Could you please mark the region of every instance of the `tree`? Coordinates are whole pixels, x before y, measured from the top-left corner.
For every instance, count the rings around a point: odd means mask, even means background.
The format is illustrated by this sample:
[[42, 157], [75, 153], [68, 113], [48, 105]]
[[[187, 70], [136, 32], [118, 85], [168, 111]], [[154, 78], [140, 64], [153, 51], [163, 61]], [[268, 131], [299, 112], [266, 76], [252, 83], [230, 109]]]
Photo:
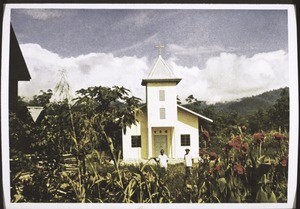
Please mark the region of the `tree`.
[[248, 126], [252, 134], [256, 132], [259, 132], [269, 130], [270, 127], [267, 127], [265, 123], [268, 121], [267, 116], [265, 111], [261, 109], [260, 109], [254, 114], [249, 116], [248, 122]]
[[199, 101], [192, 95], [190, 95], [184, 100], [188, 103], [193, 103]]
[[280, 97], [273, 106], [268, 112], [270, 119], [272, 122], [272, 123], [276, 129], [283, 129], [287, 131], [288, 131], [289, 127], [289, 108], [290, 110], [289, 101], [289, 92], [288, 88], [285, 88], [281, 91], [280, 96]]
[[44, 108], [43, 115], [42, 119], [40, 123], [37, 127], [39, 130], [39, 136], [36, 142], [37, 152], [46, 155], [60, 155], [72, 152], [74, 146], [74, 142], [73, 142], [71, 137], [72, 129], [72, 124], [71, 124], [69, 108], [67, 100], [64, 100], [59, 102], [51, 102]]
[[182, 103], [178, 95], [177, 96], [177, 104], [179, 105], [183, 104]]
[[33, 98], [33, 100], [30, 100], [28, 103], [28, 105], [35, 106], [45, 106], [50, 103], [50, 100], [53, 94], [51, 89], [48, 89], [46, 92], [42, 90], [40, 92], [41, 94], [39, 95], [35, 95]]
[[[23, 98], [19, 97], [18, 100], [16, 111], [16, 113], [10, 113], [9, 116], [9, 132], [10, 148], [10, 152], [11, 156], [17, 154], [28, 154], [32, 153], [36, 150], [35, 148], [37, 139], [39, 139], [40, 129], [33, 121], [33, 120], [27, 108], [27, 107], [30, 102], [26, 102]], [[34, 96], [34, 98], [41, 98], [38, 96]]]
[[25, 121], [21, 119], [14, 113], [10, 113], [9, 118], [9, 133], [10, 153], [10, 157], [15, 157], [16, 155], [23, 154], [27, 154], [31, 152], [32, 150], [32, 144], [34, 136], [33, 135], [33, 131], [32, 124], [29, 122], [25, 120]]
[[115, 149], [114, 145], [118, 144], [118, 148], [121, 148], [121, 139], [117, 137], [122, 129], [125, 133], [127, 127], [135, 123], [136, 121], [135, 115], [141, 100], [133, 96], [129, 96], [130, 91], [123, 87], [119, 87], [115, 86], [111, 88], [99, 86], [100, 87], [91, 87], [86, 89], [82, 89], [76, 92], [79, 96], [74, 100], [75, 102], [72, 108], [72, 112], [74, 119], [74, 131], [73, 138], [76, 142], [78, 147], [78, 152], [84, 154], [89, 151], [87, 149], [96, 148], [107, 151]]
[[90, 87], [86, 89], [82, 89], [76, 92], [79, 96], [73, 101], [75, 101], [74, 105], [70, 106], [70, 116], [72, 127], [71, 138], [74, 143], [74, 147], [73, 151], [76, 157], [80, 171], [80, 176], [85, 175], [86, 171], [85, 160], [87, 154], [91, 153], [92, 150], [100, 150], [108, 152], [114, 162], [115, 168], [119, 175], [119, 181], [122, 188], [123, 185], [119, 170], [119, 160], [121, 156], [121, 151], [115, 149], [115, 144], [121, 143], [121, 140], [115, 137], [120, 130], [126, 131], [126, 127], [136, 123], [136, 118], [135, 116], [140, 103], [140, 99], [133, 96], [129, 96], [130, 91], [123, 87], [119, 87], [115, 86], [111, 88], [99, 86], [97, 87]]

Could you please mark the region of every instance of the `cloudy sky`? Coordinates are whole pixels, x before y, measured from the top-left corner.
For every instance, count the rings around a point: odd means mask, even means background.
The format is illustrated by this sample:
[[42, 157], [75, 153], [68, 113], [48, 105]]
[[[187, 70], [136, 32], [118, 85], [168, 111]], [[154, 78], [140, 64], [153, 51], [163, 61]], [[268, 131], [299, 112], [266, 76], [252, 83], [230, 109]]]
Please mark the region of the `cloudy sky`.
[[19, 89], [20, 96], [30, 98], [41, 90], [53, 89], [59, 79], [59, 71], [65, 69], [69, 82], [73, 91], [92, 86], [110, 86], [119, 85], [130, 89], [135, 96], [145, 99], [145, 90], [140, 81], [147, 77], [159, 53], [155, 47], [159, 41], [165, 46], [162, 52], [162, 56], [178, 78], [183, 78], [177, 88], [178, 94], [182, 101], [191, 94], [197, 98], [211, 103], [234, 100], [242, 97], [255, 95], [270, 90], [282, 87], [289, 86], [288, 69], [288, 26], [286, 10], [262, 10], [178, 9], [11, 9], [11, 21], [32, 78], [30, 82], [20, 82]]

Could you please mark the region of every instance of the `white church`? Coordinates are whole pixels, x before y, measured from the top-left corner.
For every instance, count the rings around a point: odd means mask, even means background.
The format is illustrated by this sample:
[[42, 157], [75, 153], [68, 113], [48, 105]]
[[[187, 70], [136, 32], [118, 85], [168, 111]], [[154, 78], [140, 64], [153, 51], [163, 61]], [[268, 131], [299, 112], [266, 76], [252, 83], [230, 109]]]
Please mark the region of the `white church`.
[[167, 65], [160, 54], [157, 60], [148, 77], [148, 78], [142, 80], [141, 84], [146, 87], [146, 104], [140, 108], [140, 110], [137, 114], [137, 124], [130, 127], [127, 127], [126, 132], [122, 137], [123, 160], [132, 161], [146, 159], [158, 156], [162, 148], [170, 159], [182, 159], [184, 156], [186, 147], [190, 149], [190, 153], [197, 159], [199, 155], [199, 128], [200, 126], [199, 121], [206, 120], [212, 122], [212, 120], [200, 114], [194, 112], [184, 107], [177, 104], [177, 93], [176, 88], [181, 79], [176, 77], [172, 71]]

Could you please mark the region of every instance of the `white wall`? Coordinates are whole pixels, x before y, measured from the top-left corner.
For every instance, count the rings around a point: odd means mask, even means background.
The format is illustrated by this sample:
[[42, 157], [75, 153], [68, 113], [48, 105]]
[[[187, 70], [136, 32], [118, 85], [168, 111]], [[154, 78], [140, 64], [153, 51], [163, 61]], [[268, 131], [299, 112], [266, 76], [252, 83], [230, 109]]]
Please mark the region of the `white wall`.
[[[199, 140], [198, 121], [198, 117], [192, 114], [180, 109], [178, 109], [178, 118], [177, 125], [175, 133], [175, 141], [176, 145], [175, 150], [175, 154], [176, 158], [183, 158], [185, 153], [185, 149], [188, 148], [190, 149], [190, 153], [192, 154], [193, 158], [198, 158], [199, 154]], [[190, 134], [190, 146], [181, 146], [181, 134]]]
[[[152, 113], [148, 115], [148, 121], [149, 127], [172, 127], [176, 125], [177, 117], [177, 101], [176, 84], [175, 82], [172, 82], [168, 83], [148, 83], [147, 86], [147, 108], [148, 113]], [[159, 101], [159, 90], [165, 90], [165, 101]], [[165, 108], [166, 110], [166, 119], [160, 119], [160, 108]]]
[[[137, 116], [138, 121], [136, 125], [132, 125], [131, 127], [127, 127], [126, 132], [126, 134], [122, 133], [122, 146], [123, 160], [134, 160], [143, 158], [147, 158], [148, 147], [147, 140], [148, 137], [147, 132], [147, 126], [146, 117], [147, 117], [145, 112], [142, 113]], [[131, 136], [133, 135], [141, 135], [141, 147], [132, 147], [131, 144]]]
[[141, 156], [141, 148], [135, 147], [131, 147], [131, 136], [134, 135], [139, 135], [141, 134], [140, 129], [140, 124], [136, 124], [138, 125], [133, 125], [129, 128], [128, 126], [126, 130], [126, 135], [123, 134], [122, 140], [123, 148], [123, 159], [133, 159], [140, 158]]
[[[162, 125], [161, 128], [157, 127], [153, 129], [158, 131], [163, 130], [168, 130], [168, 151], [169, 157], [179, 158], [183, 158], [185, 153], [185, 149], [188, 148], [192, 151], [190, 151], [194, 158], [198, 158], [199, 146], [198, 120], [198, 117], [188, 112], [178, 108], [178, 120], [174, 123], [176, 123], [174, 128], [168, 127]], [[127, 128], [126, 135], [123, 135], [123, 159], [126, 160], [148, 159], [148, 135], [147, 114], [144, 110], [144, 114], [137, 116], [140, 122]], [[131, 148], [131, 135], [141, 135], [142, 148]], [[181, 134], [190, 134], [190, 146], [181, 146]], [[173, 135], [175, 138], [173, 141], [171, 138]], [[151, 137], [151, 142], [153, 142], [153, 137]], [[169, 146], [175, 146], [172, 148]], [[152, 131], [152, 128], [149, 129]]]

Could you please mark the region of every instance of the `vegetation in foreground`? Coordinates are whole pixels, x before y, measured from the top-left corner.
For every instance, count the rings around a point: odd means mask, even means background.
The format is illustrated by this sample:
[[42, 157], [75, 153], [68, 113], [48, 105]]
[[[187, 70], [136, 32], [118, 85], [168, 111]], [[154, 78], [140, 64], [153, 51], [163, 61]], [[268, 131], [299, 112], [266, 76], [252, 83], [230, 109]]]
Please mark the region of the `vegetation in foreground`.
[[[142, 203], [189, 203], [272, 202], [287, 202], [288, 140], [288, 107], [288, 92], [283, 90], [281, 96], [271, 108], [264, 111], [260, 110], [256, 114], [242, 117], [236, 114], [224, 114], [217, 112], [211, 106], [204, 109], [202, 114], [212, 118], [216, 121], [213, 125], [208, 125], [204, 128], [212, 133], [210, 138], [203, 138], [199, 139], [202, 148], [199, 152], [202, 160], [194, 165], [193, 175], [184, 185], [184, 164], [169, 165], [167, 177], [161, 179], [158, 175], [156, 165], [149, 162], [144, 164], [132, 165], [125, 165], [121, 163], [120, 140], [120, 130], [131, 124], [135, 123], [135, 114], [139, 106], [139, 98], [129, 96], [129, 91], [122, 87], [91, 87], [77, 92], [79, 96], [71, 103], [67, 98], [61, 102], [50, 102], [52, 91], [44, 92], [27, 103], [20, 101], [20, 111], [10, 114], [10, 144], [11, 166], [11, 202], [92, 202], [125, 203], [137, 202]], [[44, 106], [43, 116], [34, 124], [25, 108], [27, 104]]]
[[152, 163], [129, 165], [124, 165], [117, 160], [118, 167], [101, 156], [99, 152], [94, 150], [86, 156], [86, 169], [83, 174], [81, 167], [66, 168], [67, 165], [72, 165], [70, 157], [61, 157], [58, 161], [48, 158], [41, 158], [35, 161], [26, 157], [21, 161], [22, 165], [13, 165], [12, 176], [12, 202], [84, 202], [131, 203], [135, 202], [144, 203], [210, 203], [269, 202], [287, 202], [287, 147], [288, 141], [286, 135], [269, 133], [265, 136], [238, 136], [230, 139], [224, 146], [224, 151], [220, 153], [210, 152], [201, 149], [202, 160], [194, 165], [192, 177], [184, 184], [184, 163], [169, 165], [167, 176], [163, 178], [159, 178], [156, 165]]

